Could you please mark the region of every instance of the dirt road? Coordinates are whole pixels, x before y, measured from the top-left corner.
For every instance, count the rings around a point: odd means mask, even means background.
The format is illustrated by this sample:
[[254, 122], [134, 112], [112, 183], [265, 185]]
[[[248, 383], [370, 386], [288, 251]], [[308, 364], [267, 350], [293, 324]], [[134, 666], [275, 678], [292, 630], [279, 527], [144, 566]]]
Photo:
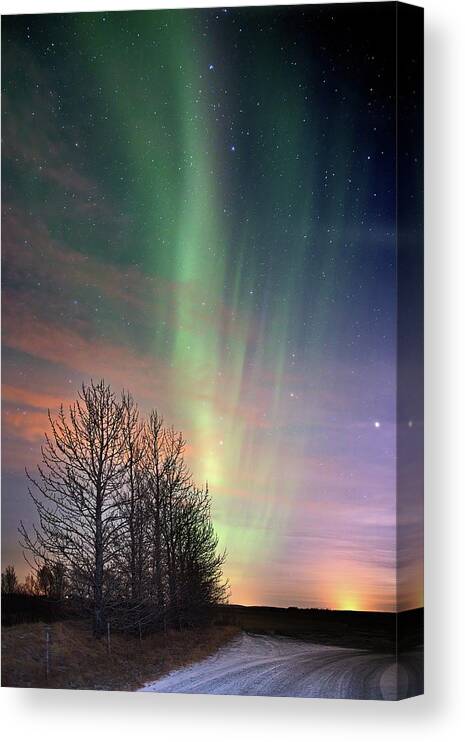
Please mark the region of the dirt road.
[[245, 695], [393, 700], [408, 695], [416, 695], [422, 692], [421, 652], [412, 653], [397, 666], [392, 656], [372, 653], [367, 651], [327, 646], [281, 637], [242, 633], [239, 637], [208, 659], [172, 673], [142, 688], [143, 692], [218, 694], [223, 695]]

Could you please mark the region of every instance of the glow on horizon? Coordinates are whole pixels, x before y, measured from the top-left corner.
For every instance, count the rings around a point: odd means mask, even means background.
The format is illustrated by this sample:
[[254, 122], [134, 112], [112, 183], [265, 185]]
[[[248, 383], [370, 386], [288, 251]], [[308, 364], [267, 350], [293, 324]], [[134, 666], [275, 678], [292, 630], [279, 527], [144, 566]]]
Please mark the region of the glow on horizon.
[[[83, 78], [72, 53], [64, 61], [96, 122], [87, 120], [86, 106], [67, 101], [82, 137], [51, 115], [49, 101], [36, 90], [61, 89], [60, 80], [43, 56], [24, 49], [30, 87], [8, 96], [12, 168], [19, 167], [22, 187], [6, 205], [4, 258], [9, 277], [4, 289], [4, 467], [8, 489], [4, 526], [7, 530], [6, 560], [22, 561], [14, 537], [18, 517], [31, 518], [22, 469], [37, 462], [48, 409], [72, 400], [82, 380], [104, 377], [116, 390], [129, 387], [144, 412], [155, 406], [168, 422], [185, 433], [188, 460], [198, 484], [208, 481], [220, 545], [228, 551], [225, 572], [232, 584], [231, 602], [373, 610], [395, 610], [395, 419], [396, 392], [392, 254], [394, 250], [391, 204], [371, 206], [370, 187], [376, 167], [358, 152], [360, 123], [335, 114], [328, 136], [326, 94], [313, 87], [320, 63], [292, 67], [264, 40], [257, 53], [260, 64], [239, 81], [229, 60], [234, 58], [233, 36], [206, 31], [201, 13], [125, 14], [72, 14], [63, 20], [66, 35], [82, 49]], [[408, 606], [421, 602], [417, 564], [404, 591]], [[26, 139], [15, 135], [33, 99], [36, 125]], [[358, 173], [359, 188], [352, 187], [352, 172]], [[231, 19], [212, 19], [216, 29]], [[302, 91], [312, 88], [311, 105]], [[36, 162], [49, 163], [37, 173]], [[379, 275], [387, 285], [378, 291]]]

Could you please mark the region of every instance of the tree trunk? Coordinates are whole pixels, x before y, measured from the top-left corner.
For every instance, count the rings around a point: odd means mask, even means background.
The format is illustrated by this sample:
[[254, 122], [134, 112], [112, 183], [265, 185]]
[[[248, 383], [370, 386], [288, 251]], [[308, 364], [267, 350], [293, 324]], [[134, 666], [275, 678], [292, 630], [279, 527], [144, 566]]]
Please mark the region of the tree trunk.
[[103, 546], [102, 523], [102, 506], [100, 493], [97, 493], [96, 519], [95, 558], [94, 595], [94, 624], [93, 629], [95, 637], [100, 638], [103, 636], [104, 630], [103, 600]]

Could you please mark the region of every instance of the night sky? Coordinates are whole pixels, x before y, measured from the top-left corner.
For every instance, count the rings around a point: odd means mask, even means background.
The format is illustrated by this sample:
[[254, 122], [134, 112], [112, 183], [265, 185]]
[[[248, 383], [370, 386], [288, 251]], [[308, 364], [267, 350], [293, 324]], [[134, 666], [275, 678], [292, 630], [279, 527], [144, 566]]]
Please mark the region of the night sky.
[[[228, 555], [225, 571], [232, 584], [232, 602], [385, 610], [395, 609], [396, 425], [395, 52], [394, 4], [362, 6], [324, 6], [23, 16], [3, 18], [3, 561], [14, 562], [21, 577], [27, 569], [17, 543], [17, 521], [33, 519], [23, 469], [38, 462], [48, 409], [73, 400], [82, 381], [104, 377], [116, 389], [129, 388], [145, 411], [155, 407], [188, 438], [188, 460], [198, 483], [209, 481], [215, 526]], [[421, 605], [420, 570], [413, 567], [403, 607]]]

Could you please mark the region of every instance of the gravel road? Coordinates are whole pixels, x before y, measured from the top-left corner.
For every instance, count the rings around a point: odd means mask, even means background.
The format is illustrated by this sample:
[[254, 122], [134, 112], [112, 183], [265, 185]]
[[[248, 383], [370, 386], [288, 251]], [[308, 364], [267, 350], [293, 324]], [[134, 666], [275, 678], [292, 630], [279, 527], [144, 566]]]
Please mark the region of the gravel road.
[[393, 656], [365, 651], [328, 646], [282, 637], [241, 633], [238, 637], [211, 657], [187, 667], [173, 672], [141, 688], [145, 692], [298, 697], [394, 700], [398, 697], [422, 693], [422, 652], [412, 653], [403, 659], [397, 668]]

